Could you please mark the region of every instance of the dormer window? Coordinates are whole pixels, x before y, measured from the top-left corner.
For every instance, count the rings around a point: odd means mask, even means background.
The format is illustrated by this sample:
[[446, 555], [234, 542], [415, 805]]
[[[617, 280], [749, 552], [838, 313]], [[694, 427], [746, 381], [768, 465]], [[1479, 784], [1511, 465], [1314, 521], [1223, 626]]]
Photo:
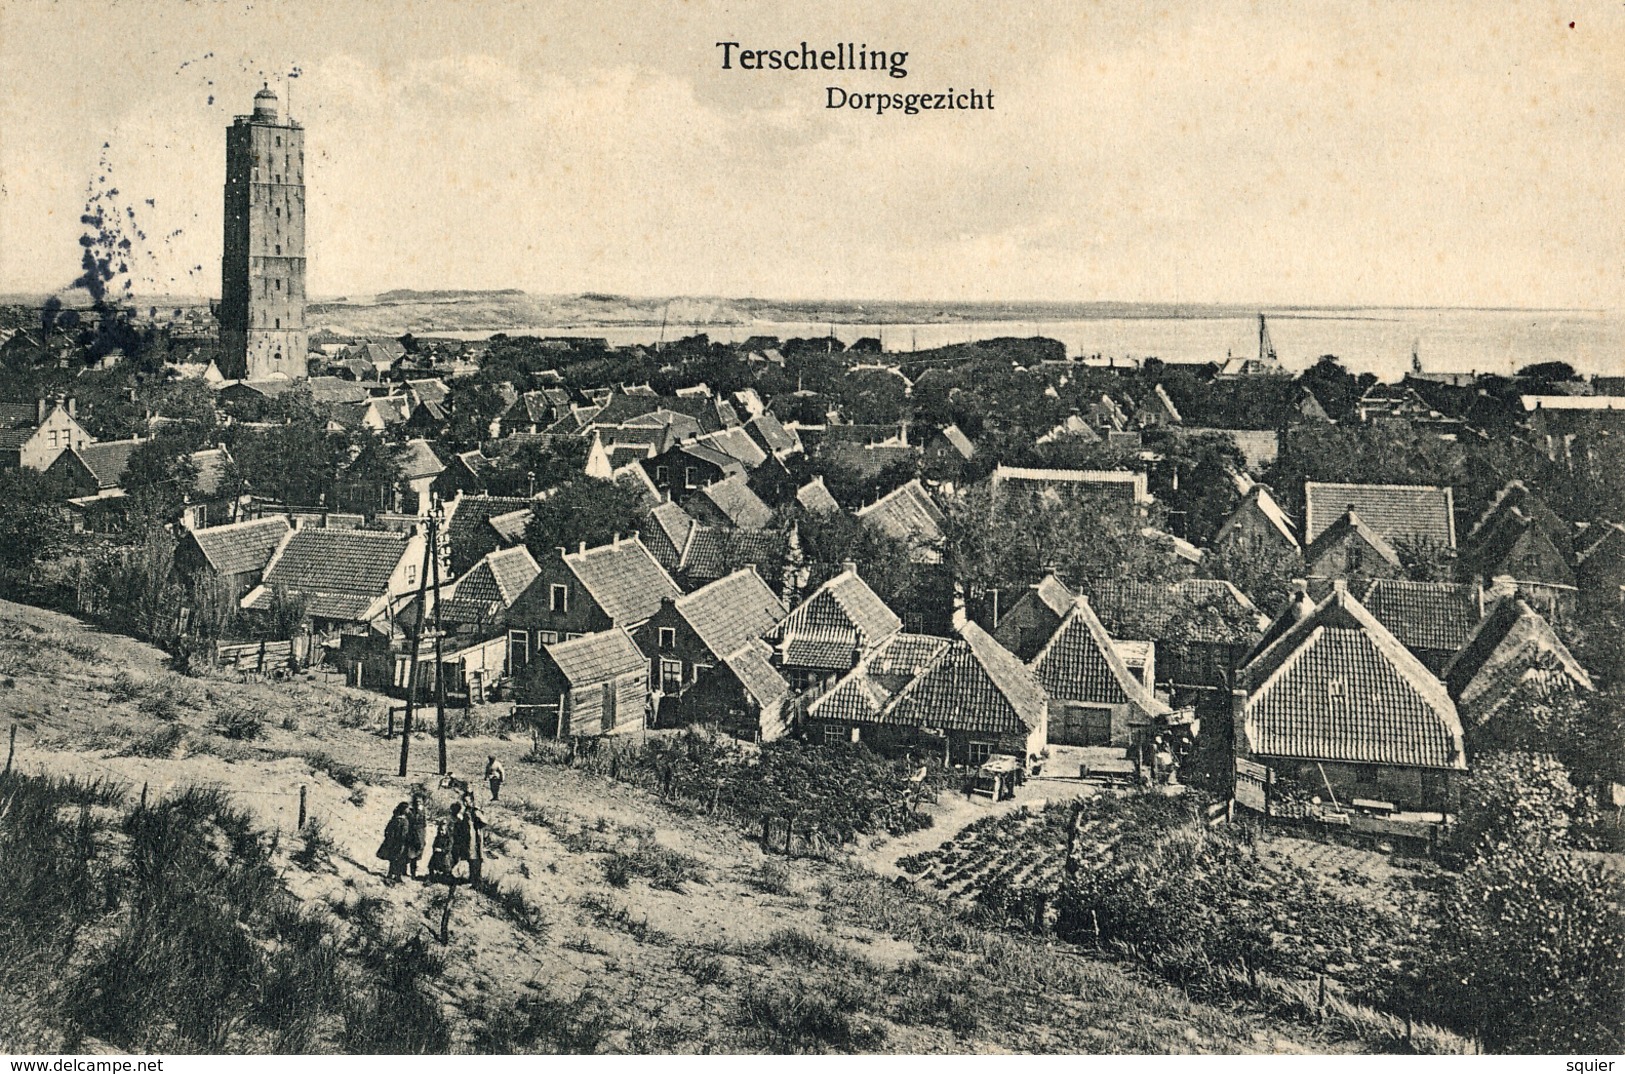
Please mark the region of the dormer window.
[[569, 589], [567, 584], [555, 584], [550, 584], [550, 611], [558, 613], [568, 612]]
[[1335, 677], [1327, 680], [1327, 692], [1329, 698], [1342, 699], [1345, 695], [1345, 681], [1340, 677]]
[[675, 628], [663, 628], [658, 628], [658, 645], [661, 650], [675, 648], [676, 633]]

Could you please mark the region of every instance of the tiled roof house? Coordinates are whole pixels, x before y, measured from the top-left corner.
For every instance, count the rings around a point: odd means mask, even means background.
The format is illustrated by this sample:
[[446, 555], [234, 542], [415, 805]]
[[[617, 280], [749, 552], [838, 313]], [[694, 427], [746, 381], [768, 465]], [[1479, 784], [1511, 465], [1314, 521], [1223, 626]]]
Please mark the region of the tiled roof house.
[[1519, 597], [1506, 597], [1495, 604], [1443, 670], [1445, 683], [1470, 723], [1478, 724], [1488, 719], [1519, 687], [1529, 683], [1544, 691], [1594, 690], [1590, 677], [1543, 617]]
[[1033, 673], [1050, 698], [1050, 741], [1060, 744], [1084, 746], [1130, 746], [1135, 731], [1148, 726], [1155, 717], [1169, 712], [1169, 706], [1155, 696], [1154, 692], [1132, 674], [1086, 597], [1077, 597], [1052, 636], [1030, 662]]
[[1400, 810], [1440, 811], [1448, 806], [1450, 775], [1467, 769], [1462, 723], [1445, 685], [1340, 584], [1319, 604], [1289, 613], [1239, 672], [1232, 710], [1236, 755], [1263, 764], [1312, 793], [1345, 806], [1358, 800], [1388, 803]]
[[290, 524], [282, 515], [207, 528], [185, 530], [180, 534], [175, 556], [177, 570], [184, 578], [195, 579], [204, 571], [212, 572], [230, 590], [232, 599], [237, 600], [259, 583], [272, 556], [291, 530]]
[[242, 607], [264, 612], [273, 606], [276, 591], [283, 590], [303, 598], [307, 616], [321, 629], [373, 622], [392, 615], [397, 605], [416, 593], [423, 558], [424, 538], [421, 534], [347, 528], [324, 528], [303, 526], [288, 533], [267, 564], [261, 582], [242, 599]]
[[1446, 487], [1407, 485], [1373, 485], [1306, 481], [1305, 486], [1305, 545], [1311, 544], [1326, 530], [1352, 509], [1365, 523], [1392, 545], [1424, 542], [1448, 549], [1456, 548], [1452, 488]]
[[1043, 750], [1048, 740], [1049, 700], [1030, 670], [974, 622], [965, 621], [951, 638], [896, 633], [806, 709], [809, 734], [827, 742], [863, 742], [883, 751], [915, 753], [942, 751], [950, 763], [978, 765], [996, 755], [1015, 756], [1023, 767]]

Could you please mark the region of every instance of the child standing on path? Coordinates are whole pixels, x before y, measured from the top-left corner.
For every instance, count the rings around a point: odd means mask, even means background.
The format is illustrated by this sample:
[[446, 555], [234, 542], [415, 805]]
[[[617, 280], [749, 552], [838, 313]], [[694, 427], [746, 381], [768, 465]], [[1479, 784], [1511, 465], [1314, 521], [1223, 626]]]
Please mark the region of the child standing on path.
[[485, 770], [485, 778], [489, 784], [491, 795], [491, 801], [498, 801], [500, 793], [500, 789], [505, 776], [502, 765], [494, 756], [489, 756]]

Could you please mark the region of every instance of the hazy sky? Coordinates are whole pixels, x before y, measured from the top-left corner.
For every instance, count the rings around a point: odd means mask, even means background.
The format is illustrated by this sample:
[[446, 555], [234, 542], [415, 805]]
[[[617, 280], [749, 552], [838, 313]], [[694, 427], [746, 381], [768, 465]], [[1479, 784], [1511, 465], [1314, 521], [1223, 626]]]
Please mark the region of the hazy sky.
[[[148, 237], [134, 260], [138, 289], [218, 294], [225, 128], [266, 78], [285, 95], [307, 130], [310, 288], [315, 295], [361, 294], [398, 286], [780, 297], [1112, 300], [1625, 307], [1625, 3], [1462, 3], [914, 4], [423, 2], [414, 3], [0, 0], [0, 291], [58, 288], [76, 276], [85, 190], [104, 173]], [[722, 71], [719, 40], [772, 49], [850, 41], [908, 53], [907, 74]], [[993, 89], [994, 111], [884, 116], [824, 108], [830, 85], [869, 93]]]

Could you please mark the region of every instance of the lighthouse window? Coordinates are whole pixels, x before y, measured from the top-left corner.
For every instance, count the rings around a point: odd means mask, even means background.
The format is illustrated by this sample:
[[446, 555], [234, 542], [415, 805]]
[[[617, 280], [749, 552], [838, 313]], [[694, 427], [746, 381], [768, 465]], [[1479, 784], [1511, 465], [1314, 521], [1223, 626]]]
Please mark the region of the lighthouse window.
[[279, 220], [281, 216], [281, 208], [279, 205], [275, 210], [275, 215]]
[[275, 289], [281, 291], [281, 280], [277, 279], [275, 282]]
[[280, 329], [280, 319], [279, 317], [275, 319], [274, 327], [277, 329]]
[[281, 139], [278, 135], [275, 140], [276, 146], [281, 147]]
[[280, 245], [277, 245], [274, 247], [276, 255], [280, 256], [281, 250]]

